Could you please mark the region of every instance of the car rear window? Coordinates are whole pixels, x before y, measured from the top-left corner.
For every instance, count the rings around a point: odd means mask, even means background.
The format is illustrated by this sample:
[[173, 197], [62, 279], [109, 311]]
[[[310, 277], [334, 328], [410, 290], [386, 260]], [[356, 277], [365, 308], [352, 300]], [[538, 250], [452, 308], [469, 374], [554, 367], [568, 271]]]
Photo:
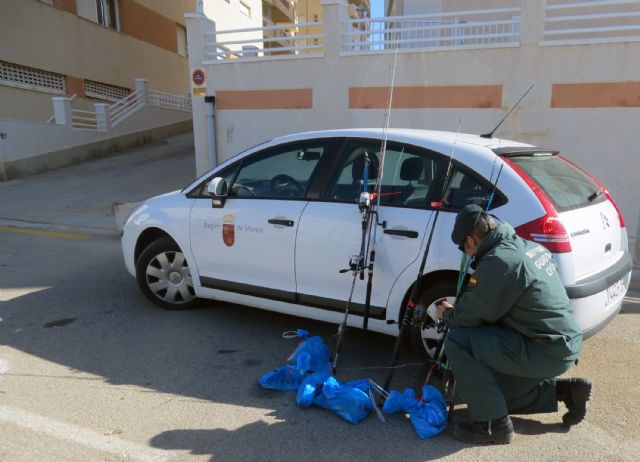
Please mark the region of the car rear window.
[[573, 165], [557, 155], [543, 154], [510, 157], [510, 160], [524, 171], [546, 194], [553, 204], [558, 212], [568, 211], [601, 202], [607, 199], [601, 194], [599, 186], [593, 182], [589, 176]]

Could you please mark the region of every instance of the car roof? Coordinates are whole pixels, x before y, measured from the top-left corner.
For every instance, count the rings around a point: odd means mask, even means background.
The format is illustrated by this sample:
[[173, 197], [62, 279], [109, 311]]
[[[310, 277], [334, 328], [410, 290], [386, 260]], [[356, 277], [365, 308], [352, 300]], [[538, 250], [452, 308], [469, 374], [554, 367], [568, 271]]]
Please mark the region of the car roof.
[[[508, 147], [532, 147], [532, 145], [505, 139], [495, 138], [485, 138], [477, 134], [459, 133], [448, 131], [439, 131], [420, 129], [411, 129], [389, 128], [387, 132], [388, 139], [394, 141], [400, 141], [422, 146], [435, 148], [439, 146], [449, 146], [454, 143], [463, 144], [487, 148], [493, 150]], [[268, 144], [277, 144], [306, 139], [330, 137], [349, 137], [382, 138], [385, 129], [379, 128], [350, 128], [342, 129], [312, 131], [287, 135], [272, 139]]]

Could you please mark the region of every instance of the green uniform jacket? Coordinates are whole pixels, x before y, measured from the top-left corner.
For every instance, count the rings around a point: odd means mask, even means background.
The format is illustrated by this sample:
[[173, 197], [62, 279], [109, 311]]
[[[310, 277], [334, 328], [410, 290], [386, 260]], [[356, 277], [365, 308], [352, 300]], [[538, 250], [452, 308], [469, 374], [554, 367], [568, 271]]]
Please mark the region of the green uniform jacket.
[[485, 325], [495, 325], [512, 329], [533, 340], [539, 347], [553, 358], [571, 360], [579, 357], [582, 347], [582, 333], [576, 322], [563, 284], [551, 255], [547, 249], [540, 245], [517, 236], [512, 226], [506, 223], [500, 223], [484, 239], [477, 250], [474, 263], [475, 271], [466, 290], [453, 309], [445, 311], [444, 320], [449, 327], [475, 327]]

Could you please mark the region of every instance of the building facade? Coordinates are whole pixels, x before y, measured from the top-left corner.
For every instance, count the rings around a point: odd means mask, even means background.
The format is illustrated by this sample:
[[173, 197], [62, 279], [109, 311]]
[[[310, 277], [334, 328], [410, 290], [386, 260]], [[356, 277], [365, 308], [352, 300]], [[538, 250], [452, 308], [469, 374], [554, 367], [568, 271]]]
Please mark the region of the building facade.
[[80, 109], [87, 109], [95, 102], [115, 102], [134, 90], [134, 79], [146, 78], [154, 89], [175, 94], [189, 94], [186, 33], [184, 14], [194, 10], [193, 0], [175, 0], [170, 2], [157, 0], [3, 0], [0, 4], [0, 99], [0, 118], [34, 121], [47, 121], [52, 115], [51, 95], [75, 96], [73, 106]]

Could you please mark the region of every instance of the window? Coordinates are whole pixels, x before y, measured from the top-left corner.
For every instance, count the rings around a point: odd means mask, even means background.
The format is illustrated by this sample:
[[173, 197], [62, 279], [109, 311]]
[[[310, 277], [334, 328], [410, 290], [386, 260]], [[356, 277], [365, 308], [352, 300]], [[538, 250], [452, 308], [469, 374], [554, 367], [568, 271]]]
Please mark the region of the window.
[[284, 146], [253, 155], [244, 161], [231, 187], [229, 197], [248, 198], [297, 199], [303, 198], [310, 183], [316, 168], [325, 150], [323, 144], [317, 142], [316, 144]]
[[240, 11], [248, 17], [251, 17], [251, 7], [245, 3], [241, 0], [240, 0], [239, 5], [240, 3]]
[[177, 53], [181, 56], [187, 57], [188, 55], [187, 33], [185, 27], [181, 25], [177, 25], [176, 33], [177, 35]]
[[[442, 198], [442, 202], [446, 208], [453, 209], [460, 209], [469, 204], [476, 204], [485, 208], [494, 190], [493, 185], [471, 172], [457, 166], [452, 169], [449, 183]], [[497, 189], [490, 204], [490, 210], [506, 203], [506, 199]]]
[[[437, 176], [437, 160], [426, 151], [398, 144], [389, 143], [386, 150], [380, 192], [380, 204], [387, 206], [422, 208], [426, 208], [429, 190]], [[365, 159], [365, 154], [369, 158], [368, 187], [369, 192], [373, 192], [376, 188], [376, 182], [380, 160], [380, 141], [363, 142], [359, 140], [350, 142], [343, 157], [344, 161], [338, 173], [338, 177], [330, 192], [330, 199], [340, 202], [355, 203], [363, 189], [363, 182]]]
[[119, 30], [118, 24], [117, 5], [116, 0], [96, 0], [97, 5], [98, 21], [101, 24], [116, 30]]
[[77, 14], [79, 16], [115, 30], [119, 30], [118, 13], [118, 7], [117, 0], [77, 0]]
[[521, 156], [511, 157], [510, 160], [519, 167], [545, 192], [558, 212], [563, 212], [583, 207], [606, 200], [606, 196], [599, 194], [600, 188], [587, 175], [560, 157], [549, 155], [542, 155], [538, 156]]

